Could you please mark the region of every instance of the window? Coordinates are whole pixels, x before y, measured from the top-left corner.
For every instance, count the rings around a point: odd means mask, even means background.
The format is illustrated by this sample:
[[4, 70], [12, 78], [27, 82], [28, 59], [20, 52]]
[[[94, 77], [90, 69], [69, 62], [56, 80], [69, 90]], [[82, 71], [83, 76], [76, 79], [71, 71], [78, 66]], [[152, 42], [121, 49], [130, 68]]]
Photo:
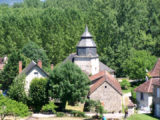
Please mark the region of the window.
[[144, 94], [142, 92], [140, 95], [140, 99], [143, 100], [144, 100]]
[[157, 88], [157, 98], [159, 98], [160, 96], [160, 88]]
[[37, 78], [38, 76], [38, 72], [34, 72], [34, 74]]
[[104, 87], [107, 88], [107, 86]]

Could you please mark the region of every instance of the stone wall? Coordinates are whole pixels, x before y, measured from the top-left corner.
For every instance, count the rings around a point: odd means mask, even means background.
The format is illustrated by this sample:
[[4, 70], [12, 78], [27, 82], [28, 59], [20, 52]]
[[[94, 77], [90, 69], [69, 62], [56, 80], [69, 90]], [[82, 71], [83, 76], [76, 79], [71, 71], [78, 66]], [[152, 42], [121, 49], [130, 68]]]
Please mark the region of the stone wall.
[[122, 110], [122, 96], [111, 86], [106, 82], [105, 82], [90, 95], [90, 99], [95, 100], [100, 100], [100, 103], [101, 101], [104, 105], [104, 109], [108, 111], [106, 112], [118, 112]]

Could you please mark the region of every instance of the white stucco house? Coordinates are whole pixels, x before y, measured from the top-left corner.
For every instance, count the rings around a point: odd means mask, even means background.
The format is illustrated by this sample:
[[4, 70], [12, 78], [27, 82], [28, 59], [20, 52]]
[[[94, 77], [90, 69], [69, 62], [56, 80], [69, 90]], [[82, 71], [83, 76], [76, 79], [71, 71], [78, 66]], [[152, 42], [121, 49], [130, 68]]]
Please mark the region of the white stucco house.
[[33, 61], [31, 61], [29, 65], [25, 68], [24, 68], [22, 72], [22, 61], [19, 62], [19, 74], [25, 74], [26, 75], [25, 82], [25, 89], [26, 93], [28, 93], [31, 82], [34, 78], [46, 78], [48, 76], [46, 72], [42, 69], [42, 63], [39, 59], [38, 63], [36, 63]]
[[157, 82], [160, 78], [160, 73], [159, 75], [160, 67], [160, 59], [158, 59], [154, 67], [149, 73], [150, 77], [151, 76], [150, 80], [147, 81], [140, 85], [136, 88], [135, 87], [136, 95], [137, 104], [138, 108], [140, 108], [142, 110], [147, 111], [145, 112], [149, 112], [152, 110], [150, 109], [153, 102], [153, 84], [157, 83]]

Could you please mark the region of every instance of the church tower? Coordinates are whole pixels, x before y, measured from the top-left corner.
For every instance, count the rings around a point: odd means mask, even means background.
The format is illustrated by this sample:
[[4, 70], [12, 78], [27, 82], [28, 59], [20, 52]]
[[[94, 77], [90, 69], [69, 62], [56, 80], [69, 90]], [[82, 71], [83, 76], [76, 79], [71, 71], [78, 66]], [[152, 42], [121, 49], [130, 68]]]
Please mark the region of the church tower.
[[82, 34], [81, 39], [77, 46], [77, 52], [74, 58], [74, 63], [78, 65], [82, 70], [83, 71], [89, 75], [93, 75], [99, 72], [99, 57], [98, 57], [96, 45], [92, 38], [92, 36], [88, 30], [88, 28], [86, 25], [85, 32]]

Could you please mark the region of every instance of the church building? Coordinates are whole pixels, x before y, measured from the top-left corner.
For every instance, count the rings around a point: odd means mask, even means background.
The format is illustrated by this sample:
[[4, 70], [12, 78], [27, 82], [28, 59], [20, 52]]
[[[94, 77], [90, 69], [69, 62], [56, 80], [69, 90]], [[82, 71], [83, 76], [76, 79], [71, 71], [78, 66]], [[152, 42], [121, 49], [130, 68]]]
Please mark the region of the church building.
[[99, 100], [102, 104], [107, 112], [120, 112], [122, 109], [122, 94], [121, 87], [119, 83], [116, 79], [114, 74], [114, 70], [110, 68], [101, 62], [97, 53], [97, 48], [95, 43], [92, 38], [92, 36], [88, 30], [88, 27], [86, 26], [85, 30], [81, 37], [81, 39], [77, 46], [77, 52], [75, 53], [70, 54], [64, 61], [71, 61], [80, 67], [82, 71], [88, 75], [91, 82], [89, 94], [88, 92], [88, 98], [94, 100]]

